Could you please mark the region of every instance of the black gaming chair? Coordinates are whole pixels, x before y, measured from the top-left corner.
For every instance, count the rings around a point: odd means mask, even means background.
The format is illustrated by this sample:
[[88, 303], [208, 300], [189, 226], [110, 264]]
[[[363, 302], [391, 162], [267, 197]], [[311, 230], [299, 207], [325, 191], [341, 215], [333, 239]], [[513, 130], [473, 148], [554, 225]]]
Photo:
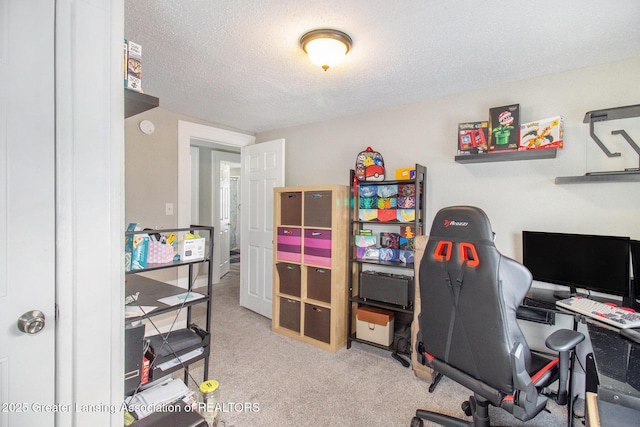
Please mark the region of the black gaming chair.
[[[421, 427], [425, 419], [447, 426], [490, 426], [488, 404], [503, 408], [520, 420], [527, 421], [544, 409], [548, 398], [552, 398], [562, 405], [568, 402], [567, 387], [571, 351], [585, 338], [581, 333], [569, 330], [559, 330], [547, 338], [545, 345], [559, 354], [559, 358], [535, 354], [530, 351], [516, 320], [516, 310], [530, 288], [532, 277], [529, 271], [521, 264], [500, 254], [493, 243], [493, 233], [487, 215], [479, 208], [467, 206], [443, 208], [436, 214], [419, 271], [421, 304], [419, 331], [416, 348], [419, 361], [469, 389], [475, 394], [462, 405], [466, 414], [474, 416], [471, 422], [424, 410], [418, 410], [411, 423], [411, 427]], [[559, 379], [558, 392], [552, 393], [547, 386]], [[573, 417], [569, 414], [569, 425]]]

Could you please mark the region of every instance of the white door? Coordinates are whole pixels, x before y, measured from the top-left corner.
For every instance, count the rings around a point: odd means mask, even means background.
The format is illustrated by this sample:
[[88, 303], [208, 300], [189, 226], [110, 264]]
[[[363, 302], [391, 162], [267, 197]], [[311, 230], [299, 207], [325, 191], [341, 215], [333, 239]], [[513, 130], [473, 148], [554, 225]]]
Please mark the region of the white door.
[[200, 205], [199, 200], [199, 177], [200, 173], [199, 168], [199, 157], [200, 151], [198, 147], [192, 146], [190, 148], [190, 168], [191, 176], [190, 174], [191, 193], [190, 197], [191, 207], [191, 216], [190, 225], [203, 225], [200, 223], [199, 210]]
[[[32, 404], [54, 404], [55, 368], [54, 350], [55, 328], [55, 291], [54, 138], [54, 1], [0, 0], [0, 237], [0, 380], [0, 426], [54, 425], [54, 412], [35, 409]], [[44, 329], [34, 334], [20, 331], [16, 323], [22, 315], [34, 310], [40, 311], [44, 317]], [[27, 315], [31, 326], [26, 325], [26, 330], [37, 329], [37, 315]]]
[[221, 161], [219, 163], [220, 184], [219, 217], [219, 245], [218, 249], [220, 254], [220, 276], [222, 277], [229, 272], [230, 264], [230, 217], [231, 213], [230, 206], [231, 201], [230, 194], [230, 181], [231, 167], [229, 162]]
[[241, 271], [240, 305], [269, 318], [272, 318], [272, 284], [273, 262], [273, 188], [284, 186], [284, 159], [285, 139], [280, 139], [244, 147], [242, 149], [242, 189], [241, 193], [242, 219], [241, 254], [242, 254]]

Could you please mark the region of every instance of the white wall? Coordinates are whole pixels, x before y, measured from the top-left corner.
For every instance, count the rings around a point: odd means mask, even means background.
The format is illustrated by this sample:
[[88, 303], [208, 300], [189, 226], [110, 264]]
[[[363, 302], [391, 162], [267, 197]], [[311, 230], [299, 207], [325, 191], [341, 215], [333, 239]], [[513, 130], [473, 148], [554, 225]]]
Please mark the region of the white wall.
[[[608, 159], [588, 135], [588, 125], [582, 122], [587, 111], [640, 103], [640, 57], [629, 60], [460, 94], [436, 100], [314, 124], [256, 134], [257, 143], [283, 137], [286, 141], [286, 185], [348, 184], [349, 169], [353, 168], [357, 153], [370, 145], [384, 156], [388, 173], [395, 176], [395, 169], [419, 163], [428, 167], [427, 225], [439, 208], [459, 204], [477, 205], [486, 211], [497, 234], [497, 246], [505, 254], [521, 261], [521, 233], [522, 229], [599, 234], [624, 235], [640, 239], [640, 183], [623, 183], [554, 185], [555, 176], [581, 175], [588, 171], [603, 170], [619, 170], [625, 167], [638, 167], [638, 157], [620, 136], [613, 137], [602, 127], [623, 125], [635, 141], [640, 143], [640, 118], [598, 124], [595, 130], [612, 151], [624, 151], [623, 159]], [[457, 123], [488, 119], [488, 108], [519, 102], [523, 123], [562, 114], [565, 118], [565, 146], [554, 159], [472, 164], [455, 163]]]

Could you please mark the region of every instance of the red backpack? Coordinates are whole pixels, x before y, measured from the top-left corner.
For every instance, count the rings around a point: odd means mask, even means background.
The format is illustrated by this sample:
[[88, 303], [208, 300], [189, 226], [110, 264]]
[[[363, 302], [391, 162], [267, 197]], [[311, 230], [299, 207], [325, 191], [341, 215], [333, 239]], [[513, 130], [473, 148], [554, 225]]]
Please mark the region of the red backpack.
[[380, 153], [375, 151], [370, 147], [367, 147], [365, 151], [361, 151], [357, 156], [355, 169], [356, 177], [359, 181], [383, 181], [385, 177], [384, 162]]

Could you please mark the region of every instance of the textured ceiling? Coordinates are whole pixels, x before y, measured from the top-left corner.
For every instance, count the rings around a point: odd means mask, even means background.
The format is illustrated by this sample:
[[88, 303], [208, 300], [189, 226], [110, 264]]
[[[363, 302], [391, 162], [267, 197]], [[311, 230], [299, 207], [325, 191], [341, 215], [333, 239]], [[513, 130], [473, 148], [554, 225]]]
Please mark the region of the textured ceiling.
[[[547, 0], [525, 1], [484, 0], [175, 0], [125, 0], [125, 37], [142, 45], [143, 91], [160, 98], [161, 108], [252, 133], [310, 123], [442, 97], [448, 95], [501, 84], [640, 56], [640, 0]], [[299, 45], [299, 38], [309, 30], [327, 27], [345, 31], [353, 38], [353, 48], [342, 63], [325, 72], [308, 60]]]

